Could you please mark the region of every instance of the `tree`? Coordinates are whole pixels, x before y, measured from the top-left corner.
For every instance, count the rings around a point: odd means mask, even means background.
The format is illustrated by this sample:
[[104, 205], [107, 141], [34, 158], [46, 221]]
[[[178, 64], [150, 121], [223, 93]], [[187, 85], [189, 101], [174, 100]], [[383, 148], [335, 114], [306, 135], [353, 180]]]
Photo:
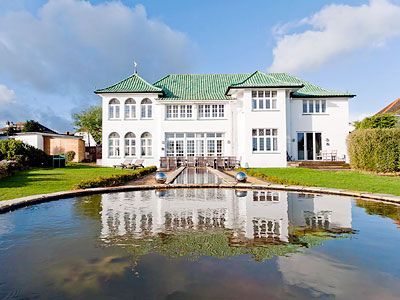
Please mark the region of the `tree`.
[[96, 143], [100, 144], [102, 135], [102, 110], [101, 106], [92, 106], [79, 113], [73, 115], [74, 124], [75, 128], [79, 131], [87, 132], [91, 134], [96, 142]]
[[33, 120], [27, 120], [24, 125], [22, 131], [25, 132], [43, 132], [44, 130], [43, 126], [38, 122]]
[[398, 126], [399, 125], [399, 121], [398, 117], [392, 114], [379, 114], [370, 117], [364, 118], [364, 119], [360, 121], [356, 121], [354, 125], [356, 129], [364, 129], [383, 128], [394, 128]]

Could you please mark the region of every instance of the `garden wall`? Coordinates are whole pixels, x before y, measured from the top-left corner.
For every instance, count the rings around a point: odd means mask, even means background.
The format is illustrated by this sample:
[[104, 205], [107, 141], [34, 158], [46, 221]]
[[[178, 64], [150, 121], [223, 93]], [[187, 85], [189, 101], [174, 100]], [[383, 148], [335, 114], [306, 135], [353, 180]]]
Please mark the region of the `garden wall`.
[[348, 138], [348, 151], [352, 168], [362, 170], [378, 172], [400, 172], [400, 128], [394, 128], [392, 129], [359, 129], [352, 132]]

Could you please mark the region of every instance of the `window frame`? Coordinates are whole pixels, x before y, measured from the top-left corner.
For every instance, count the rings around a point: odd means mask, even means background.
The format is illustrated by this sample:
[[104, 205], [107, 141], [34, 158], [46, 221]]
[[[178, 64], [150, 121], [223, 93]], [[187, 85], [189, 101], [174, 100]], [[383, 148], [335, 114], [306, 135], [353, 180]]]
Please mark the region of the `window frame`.
[[125, 134], [124, 139], [124, 153], [125, 157], [136, 157], [136, 136], [133, 132], [129, 132]]
[[213, 119], [225, 119], [225, 104], [199, 104], [198, 107], [198, 119], [204, 119], [208, 120]]
[[152, 157], [153, 155], [153, 150], [152, 135], [148, 132], [144, 132], [140, 137], [140, 156], [143, 157]]
[[[124, 119], [127, 120], [132, 120], [137, 119], [136, 110], [136, 102], [133, 98], [129, 98], [125, 100], [124, 107]], [[127, 102], [129, 101], [130, 103]]]
[[120, 109], [121, 104], [119, 100], [116, 98], [112, 98], [114, 99], [109, 100], [108, 105], [108, 120], [120, 120], [121, 118], [121, 107]]
[[[303, 99], [302, 102], [302, 114], [305, 115], [309, 115], [328, 114], [327, 111], [327, 100], [325, 99]], [[318, 112], [317, 110], [318, 107]]]
[[279, 151], [278, 138], [279, 140], [278, 129], [276, 128], [253, 128], [251, 132], [252, 140], [252, 153], [278, 153]]
[[168, 120], [190, 119], [192, 119], [193, 113], [193, 108], [191, 104], [183, 104], [185, 105], [179, 104], [169, 104], [167, 105], [166, 106], [166, 110], [165, 119]]
[[140, 119], [145, 119], [143, 120], [149, 119], [153, 119], [153, 110], [152, 105], [153, 107], [153, 101], [148, 98], [145, 98], [141, 101], [140, 106]]
[[251, 110], [254, 111], [275, 111], [279, 110], [278, 105], [278, 90], [254, 90], [252, 91], [251, 92], [251, 100], [252, 98], [251, 105]]
[[111, 158], [117, 158], [121, 157], [120, 146], [120, 136], [117, 132], [113, 132], [108, 135], [108, 157]]

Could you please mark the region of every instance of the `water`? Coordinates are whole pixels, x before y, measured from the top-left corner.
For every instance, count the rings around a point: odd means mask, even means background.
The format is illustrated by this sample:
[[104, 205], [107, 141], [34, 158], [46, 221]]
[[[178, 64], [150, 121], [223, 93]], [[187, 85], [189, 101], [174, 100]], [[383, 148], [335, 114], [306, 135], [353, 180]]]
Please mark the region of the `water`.
[[400, 234], [399, 229], [400, 209], [395, 206], [337, 196], [304, 194], [270, 191], [237, 191], [226, 189], [178, 189], [162, 191], [139, 191], [79, 197], [40, 204], [0, 215], [0, 299], [42, 298], [55, 299], [239, 299], [247, 298], [300, 299], [318, 298], [327, 299], [400, 299]]
[[214, 173], [210, 172], [208, 168], [196, 168], [186, 167], [182, 172], [174, 181], [173, 183], [178, 184], [218, 184], [222, 182], [222, 180], [217, 176]]

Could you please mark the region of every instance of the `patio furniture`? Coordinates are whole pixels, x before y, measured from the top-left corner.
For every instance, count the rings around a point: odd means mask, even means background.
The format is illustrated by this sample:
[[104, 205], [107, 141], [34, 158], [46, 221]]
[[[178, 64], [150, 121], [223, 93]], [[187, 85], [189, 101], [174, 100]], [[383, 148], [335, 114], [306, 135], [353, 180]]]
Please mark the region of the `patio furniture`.
[[225, 161], [223, 157], [217, 157], [216, 160], [216, 167], [219, 168], [224, 169], [225, 167]]
[[332, 150], [331, 155], [331, 160], [333, 161], [337, 161], [337, 150]]
[[201, 156], [199, 157], [197, 157], [197, 167], [205, 167], [206, 165], [206, 161], [205, 157]]
[[171, 169], [176, 169], [177, 167], [177, 161], [176, 157], [169, 157], [168, 160], [168, 168]]
[[207, 156], [209, 157], [206, 157], [206, 162], [207, 166], [209, 166], [213, 168], [215, 168], [215, 157], [211, 156]]
[[144, 161], [143, 159], [140, 159], [136, 160], [133, 164], [132, 163], [130, 167], [134, 169], [140, 168], [144, 168], [144, 164], [143, 166]]
[[112, 166], [115, 168], [119, 167], [123, 169], [126, 168], [130, 168], [130, 167], [132, 163], [132, 159], [125, 159], [122, 163], [115, 165]]
[[229, 156], [227, 159], [227, 168], [232, 169], [233, 169], [237, 166], [237, 162], [236, 157], [232, 156]]
[[160, 168], [163, 169], [167, 169], [168, 167], [168, 158], [166, 157], [160, 157]]
[[195, 167], [196, 162], [195, 161], [195, 157], [193, 156], [188, 156], [186, 162], [187, 166], [190, 167]]

